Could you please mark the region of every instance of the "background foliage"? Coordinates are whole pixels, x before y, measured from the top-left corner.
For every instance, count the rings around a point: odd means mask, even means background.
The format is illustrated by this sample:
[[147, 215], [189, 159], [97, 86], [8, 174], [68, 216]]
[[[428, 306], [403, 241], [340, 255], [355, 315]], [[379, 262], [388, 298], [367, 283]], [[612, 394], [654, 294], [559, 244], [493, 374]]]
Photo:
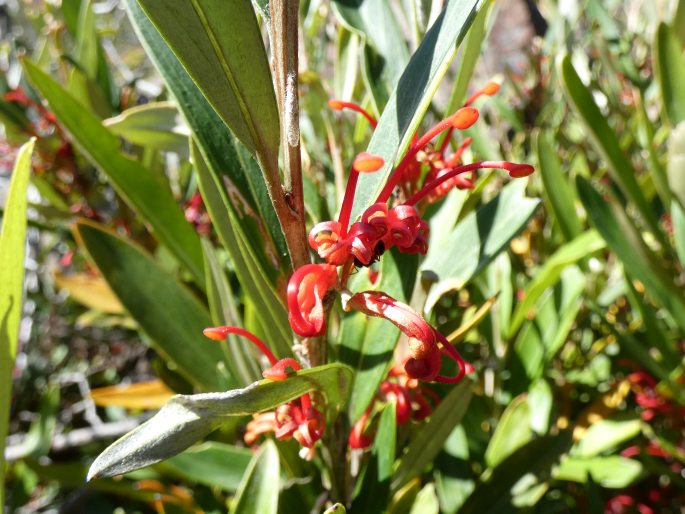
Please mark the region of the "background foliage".
[[[352, 156], [366, 148], [385, 157], [387, 168], [364, 178], [354, 204], [357, 214], [367, 205], [418, 127], [442, 118], [496, 74], [503, 87], [497, 96], [477, 101], [482, 119], [465, 134], [473, 138], [469, 158], [533, 163], [536, 174], [513, 183], [499, 175], [483, 175], [472, 192], [456, 190], [426, 212], [431, 221], [430, 252], [423, 258], [390, 253], [378, 265], [380, 288], [416, 307], [474, 364], [476, 372], [458, 386], [430, 385], [441, 400], [427, 421], [398, 427], [393, 402], [378, 408], [374, 445], [365, 452], [346, 452], [346, 432], [363, 413], [387, 373], [399, 331], [383, 320], [334, 310], [327, 344], [329, 363], [282, 382], [259, 382], [261, 369], [252, 347], [232, 335], [224, 345], [207, 341], [201, 329], [219, 324], [241, 325], [264, 339], [278, 357], [291, 356], [293, 339], [282, 297], [295, 253], [279, 226], [280, 207], [270, 202], [278, 176], [279, 100], [273, 94], [266, 50], [269, 14], [264, 2], [169, 2], [163, 9], [148, 0], [4, 3], [0, 119], [4, 128], [0, 172], [11, 181], [4, 203], [0, 244], [0, 409], [0, 438], [7, 432], [4, 503], [9, 511], [168, 512], [322, 512], [337, 500], [360, 512], [424, 513], [543, 512], [678, 512], [685, 499], [684, 381], [685, 299], [685, 1], [540, 1], [531, 13], [520, 3], [451, 1], [441, 15], [438, 1], [310, 1], [301, 3], [300, 121], [306, 227], [336, 215]], [[254, 452], [241, 439], [250, 413], [279, 405], [311, 390], [321, 391], [328, 399], [331, 434], [312, 463], [299, 459], [294, 441], [267, 440]], [[84, 482], [89, 466], [112, 440], [136, 428], [129, 440], [157, 440], [150, 415], [173, 395], [238, 389], [238, 394], [214, 402], [177, 396], [155, 418], [176, 420], [191, 439], [162, 442], [165, 460], [123, 476]], [[330, 97], [356, 100], [381, 119], [373, 134], [363, 118], [331, 111], [325, 104]], [[23, 322], [19, 330], [26, 172], [33, 138]], [[370, 287], [366, 272], [353, 276], [355, 291]], [[227, 7], [241, 15], [222, 16]]]

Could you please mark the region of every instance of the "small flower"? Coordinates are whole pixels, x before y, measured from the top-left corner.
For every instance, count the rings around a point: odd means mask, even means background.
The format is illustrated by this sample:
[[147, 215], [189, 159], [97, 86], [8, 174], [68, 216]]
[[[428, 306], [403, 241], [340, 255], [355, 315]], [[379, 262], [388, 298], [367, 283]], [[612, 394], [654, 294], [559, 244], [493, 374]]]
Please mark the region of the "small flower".
[[[385, 164], [382, 158], [366, 153], [358, 154], [351, 169], [338, 221], [325, 221], [316, 225], [309, 233], [309, 244], [328, 264], [340, 266], [353, 262], [355, 266], [368, 266], [392, 247], [397, 247], [400, 252], [426, 254], [428, 247], [429, 224], [422, 219], [415, 205], [424, 199], [432, 203], [445, 195], [452, 187], [473, 188], [476, 172], [481, 169], [492, 168], [506, 169], [513, 178], [526, 176], [533, 172], [532, 166], [504, 161], [483, 161], [461, 166], [461, 156], [472, 140], [468, 137], [457, 151], [445, 158], [445, 153], [454, 129], [464, 130], [472, 126], [479, 118], [479, 111], [470, 105], [481, 95], [493, 95], [500, 89], [498, 84], [491, 82], [468, 99], [464, 106], [432, 127], [423, 135], [414, 137], [406, 153], [391, 174], [376, 200], [349, 229], [351, 211], [359, 173], [375, 172]], [[375, 129], [377, 120], [359, 105], [339, 100], [331, 100], [328, 105], [335, 110], [349, 109], [361, 113]], [[387, 207], [392, 193], [399, 187], [407, 200], [392, 207]], [[443, 132], [445, 136], [438, 150], [432, 149], [432, 141]], [[422, 185], [418, 188], [423, 166], [429, 166]]]
[[[409, 337], [409, 356], [404, 363], [404, 369], [409, 377], [429, 382], [434, 381], [448, 383], [455, 383], [460, 381], [467, 372], [467, 364], [453, 346], [447, 341], [445, 337], [432, 327], [417, 313], [407, 305], [382, 292], [372, 291], [368, 291], [351, 295], [346, 295], [343, 299], [343, 308], [348, 311], [353, 309], [362, 312], [368, 316], [381, 317], [393, 323]], [[452, 377], [440, 375], [442, 361], [441, 354], [446, 355], [457, 363], [459, 368], [458, 374]]]
[[294, 332], [303, 337], [314, 337], [322, 335], [326, 331], [325, 310], [323, 300], [327, 292], [335, 286], [338, 277], [336, 267], [330, 264], [308, 264], [297, 269], [290, 278], [287, 289], [287, 299], [290, 325]]
[[[248, 425], [244, 439], [246, 444], [253, 445], [259, 436], [272, 431], [278, 439], [285, 439], [294, 438], [305, 449], [304, 456], [310, 459], [313, 455], [312, 451], [316, 443], [323, 435], [325, 428], [325, 420], [323, 414], [312, 405], [310, 394], [305, 394], [297, 399], [279, 406], [274, 412], [257, 414]], [[258, 348], [267, 359], [272, 366], [264, 370], [262, 374], [264, 378], [276, 381], [286, 380], [291, 374], [300, 370], [301, 366], [294, 358], [277, 359], [264, 342], [247, 330], [238, 327], [228, 326], [205, 328], [203, 334], [213, 340], [220, 341], [225, 340], [228, 334], [234, 334], [247, 338]]]

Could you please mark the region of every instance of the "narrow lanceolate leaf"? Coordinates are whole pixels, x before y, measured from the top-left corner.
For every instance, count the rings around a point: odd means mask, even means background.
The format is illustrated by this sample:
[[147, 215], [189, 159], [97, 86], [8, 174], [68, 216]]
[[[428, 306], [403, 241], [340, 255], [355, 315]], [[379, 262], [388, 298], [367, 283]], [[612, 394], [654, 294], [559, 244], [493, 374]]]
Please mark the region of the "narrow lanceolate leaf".
[[216, 170], [216, 176], [219, 181], [229, 181], [231, 185], [240, 195], [233, 195], [241, 200], [236, 207], [242, 209], [245, 204], [252, 210], [257, 212], [270, 236], [250, 239], [253, 248], [261, 254], [275, 253], [270, 248], [276, 246], [275, 252], [279, 258], [275, 264], [271, 264], [263, 270], [274, 280], [280, 270], [284, 274], [288, 271], [280, 262], [288, 262], [286, 243], [267, 190], [264, 178], [258, 165], [244, 145], [230, 132], [162, 38], [157, 30], [135, 0], [123, 0], [131, 22], [144, 48], [158, 70], [169, 90], [176, 99], [179, 110], [186, 120], [203, 155], [211, 170]]
[[548, 131], [535, 133], [533, 143], [537, 157], [539, 171], [545, 187], [545, 192], [549, 200], [550, 209], [566, 241], [571, 241], [581, 233], [581, 224], [574, 205], [575, 195], [568, 179], [568, 174], [563, 172], [559, 158], [554, 148], [552, 136]]
[[395, 403], [389, 403], [381, 413], [369, 461], [364, 471], [359, 494], [354, 500], [351, 511], [358, 512], [381, 512], [387, 507], [390, 490], [390, 481], [395, 460], [397, 427], [396, 418], [396, 407]]
[[523, 300], [517, 304], [509, 329], [510, 338], [514, 335], [542, 295], [547, 289], [557, 283], [564, 269], [596, 251], [603, 249], [606, 245], [605, 241], [596, 231], [592, 230], [584, 233], [569, 243], [559, 248], [553, 255], [548, 258], [543, 266], [535, 275], [532, 281], [526, 286]]
[[681, 208], [685, 207], [685, 168], [685, 122], [681, 122], [671, 131], [668, 141], [668, 156], [667, 177], [668, 187], [675, 198], [680, 204]]
[[82, 106], [55, 81], [28, 60], [24, 60], [24, 68], [29, 79], [49, 103], [57, 118], [70, 133], [74, 141], [95, 166], [101, 169], [108, 177], [115, 189], [152, 229], [155, 235], [192, 273], [199, 285], [204, 286], [203, 261], [199, 238], [173, 197], [167, 181], [161, 176], [147, 169], [138, 162], [128, 157], [122, 152], [118, 138], [104, 127], [99, 119]]
[[369, 146], [368, 151], [373, 154], [382, 156], [387, 164], [376, 173], [364, 174], [360, 176], [354, 202], [352, 220], [360, 215], [364, 209], [374, 202], [402, 151], [406, 147], [424, 115], [440, 82], [451, 62], [476, 13], [477, 0], [450, 1], [428, 32], [407, 66], [380, 119]]
[[155, 349], [176, 364], [179, 372], [192, 383], [206, 390], [224, 390], [228, 384], [225, 375], [223, 361], [224, 357], [220, 347], [202, 335], [202, 330], [213, 325], [206, 308], [182, 285], [175, 280], [173, 276], [161, 269], [147, 253], [101, 226], [88, 222], [81, 222], [76, 225], [75, 233], [77, 237], [125, 308], [154, 341]]
[[594, 146], [606, 162], [611, 176], [627, 197], [633, 202], [657, 237], [662, 235], [653, 211], [650, 207], [636, 178], [637, 175], [630, 161], [623, 152], [620, 146], [616, 135], [609, 125], [605, 116], [599, 109], [594, 100], [591, 92], [580, 79], [572, 63], [569, 55], [565, 55], [559, 64], [559, 71], [566, 94], [584, 125]]
[[342, 1], [334, 1], [333, 6], [345, 25], [350, 29], [365, 39], [383, 59], [384, 74], [390, 91], [396, 86], [409, 59], [409, 52], [404, 37], [391, 8], [387, 0], [367, 0], [360, 3], [353, 3]]
[[345, 402], [351, 375], [350, 370], [342, 365], [333, 364], [301, 371], [282, 381], [261, 380], [244, 388], [221, 393], [213, 393], [194, 395], [176, 395], [152, 418], [108, 447], [92, 464], [88, 474], [88, 479], [118, 475], [156, 463], [179, 453], [207, 435], [219, 426], [226, 417], [248, 415], [272, 409], [313, 390], [321, 392], [325, 397], [328, 406], [332, 409], [338, 409]]
[[194, 145], [191, 150], [195, 161], [199, 187], [207, 209], [221, 241], [228, 252], [241, 285], [265, 321], [264, 328], [267, 341], [278, 357], [289, 356], [292, 333], [288, 323], [285, 307], [259, 264], [244, 229], [244, 223], [228, 199], [226, 190], [219, 185]]
[[187, 157], [188, 153], [188, 140], [190, 132], [186, 124], [181, 121], [179, 111], [174, 102], [154, 102], [129, 108], [117, 116], [105, 120], [104, 124], [113, 133], [135, 144], [165, 151], [172, 151]]
[[685, 298], [680, 290], [673, 284], [672, 280], [665, 271], [659, 259], [647, 246], [625, 212], [614, 198], [607, 202], [585, 178], [577, 177], [576, 182], [581, 200], [584, 205], [590, 219], [609, 246], [623, 263], [625, 270], [630, 277], [641, 281], [644, 285], [646, 292], [661, 304], [665, 309], [669, 311], [676, 323], [685, 331]]
[[431, 246], [421, 268], [436, 273], [440, 280], [431, 288], [424, 311], [429, 312], [441, 296], [448, 291], [460, 289], [498, 255], [505, 247], [525, 226], [539, 205], [539, 200], [523, 197], [525, 186], [524, 181], [516, 181], [506, 186], [498, 196], [463, 219], [439, 247]]
[[528, 396], [525, 394], [517, 397], [512, 400], [502, 414], [492, 435], [484, 456], [486, 465], [491, 468], [495, 467], [507, 457], [530, 440], [533, 435], [531, 424], [531, 410], [528, 401]]
[[424, 467], [433, 461], [441, 451], [445, 442], [452, 431], [460, 422], [470, 402], [471, 396], [471, 383], [468, 379], [453, 388], [450, 392], [440, 403], [431, 416], [429, 422], [425, 424], [412, 440], [405, 455], [401, 459], [400, 463], [393, 476], [391, 486], [393, 492], [397, 491], [415, 477], [422, 473]]
[[[244, 326], [239, 312], [237, 303], [238, 299], [232, 290], [225, 271], [218, 261], [215, 250], [210, 241], [204, 240], [202, 241], [206, 267], [205, 271], [207, 278], [207, 293], [211, 317], [215, 326], [229, 325], [236, 326]], [[238, 384], [243, 386], [261, 378], [261, 372], [258, 362], [254, 359], [250, 342], [233, 334], [229, 334], [227, 340], [220, 343], [225, 354], [230, 357], [225, 360], [232, 376], [237, 380]]]
[[168, 0], [162, 3], [155, 0], [137, 0], [142, 8], [218, 114], [238, 138], [254, 153], [268, 159], [278, 155], [279, 139], [279, 117], [267, 58], [258, 24], [250, 0]]
[[278, 501], [280, 486], [280, 464], [278, 450], [272, 440], [267, 440], [253, 457], [241, 481], [240, 487], [232, 501], [230, 512], [237, 514], [276, 514], [278, 507]]
[[[4, 482], [5, 463], [4, 458], [5, 440], [8, 432], [9, 414], [11, 397], [12, 375], [17, 348], [20, 318], [21, 318], [24, 269], [25, 237], [26, 233], [27, 189], [29, 181], [31, 157], [35, 140], [33, 139], [20, 148], [13, 171], [0, 228], [0, 408], [0, 481]], [[0, 491], [0, 505], [4, 505], [4, 486]]]
[[494, 4], [494, 0], [485, 0], [482, 4], [469, 30], [465, 40], [459, 68], [458, 72], [448, 105], [447, 112], [456, 111], [467, 100], [468, 87], [471, 81], [480, 53], [482, 44], [485, 39], [488, 32], [486, 22]]
[[481, 480], [459, 511], [460, 514], [498, 514], [504, 512], [517, 512], [513, 501], [512, 489], [522, 480], [533, 478], [539, 483], [543, 482], [549, 478], [552, 468], [571, 445], [571, 434], [567, 431], [554, 436], [545, 436], [534, 439], [510, 455], [498, 465], [488, 477]]
[[655, 70], [661, 93], [664, 111], [668, 119], [673, 127], [685, 119], [685, 91], [683, 87], [685, 80], [685, 58], [682, 51], [682, 45], [678, 40], [672, 29], [666, 23], [660, 22], [655, 35], [654, 46], [654, 54]]
[[159, 470], [165, 474], [192, 482], [218, 488], [225, 491], [234, 492], [238, 489], [242, 478], [253, 456], [253, 452], [248, 448], [235, 446], [213, 441], [209, 441], [201, 444], [196, 445], [182, 453], [164, 461], [156, 465], [154, 469]]

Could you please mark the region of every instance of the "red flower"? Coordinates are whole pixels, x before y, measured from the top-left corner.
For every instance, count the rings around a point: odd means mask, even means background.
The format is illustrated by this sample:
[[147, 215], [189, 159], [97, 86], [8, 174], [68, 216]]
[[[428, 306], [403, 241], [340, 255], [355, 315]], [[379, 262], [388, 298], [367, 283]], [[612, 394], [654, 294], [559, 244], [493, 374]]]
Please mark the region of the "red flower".
[[[246, 444], [253, 444], [261, 434], [273, 431], [278, 439], [286, 439], [293, 438], [304, 447], [311, 450], [324, 433], [325, 427], [325, 420], [323, 414], [312, 406], [310, 395], [305, 393], [300, 398], [279, 406], [274, 412], [257, 414], [247, 427], [247, 431], [244, 437]], [[224, 340], [228, 334], [236, 334], [247, 338], [260, 350], [272, 366], [264, 370], [262, 374], [264, 378], [276, 381], [286, 380], [291, 373], [299, 371], [302, 367], [294, 358], [277, 359], [263, 341], [248, 331], [238, 327], [228, 326], [207, 328], [203, 331], [204, 335], [213, 340]], [[305, 456], [312, 457], [312, 452], [305, 452]]]
[[[467, 364], [453, 346], [447, 341], [445, 337], [432, 327], [417, 313], [407, 305], [396, 300], [383, 292], [368, 291], [355, 294], [343, 300], [343, 307], [347, 310], [357, 310], [369, 316], [381, 317], [393, 323], [409, 337], [409, 356], [404, 364], [404, 369], [409, 377], [425, 381], [435, 381], [449, 383], [455, 383], [461, 381], [467, 370]], [[439, 375], [442, 362], [441, 353], [451, 358], [458, 364], [459, 368], [458, 374], [452, 377]]]
[[287, 299], [290, 325], [294, 332], [303, 337], [313, 337], [322, 335], [326, 329], [323, 299], [326, 293], [335, 286], [338, 277], [336, 267], [329, 264], [308, 264], [297, 269], [290, 278], [287, 289]]

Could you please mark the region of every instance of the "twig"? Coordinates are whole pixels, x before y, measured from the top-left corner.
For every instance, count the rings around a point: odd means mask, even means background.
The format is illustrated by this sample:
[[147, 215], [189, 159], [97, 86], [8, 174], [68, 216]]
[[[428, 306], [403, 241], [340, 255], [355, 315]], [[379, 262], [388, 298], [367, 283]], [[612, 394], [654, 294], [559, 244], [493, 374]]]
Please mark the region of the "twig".
[[284, 183], [280, 194], [273, 190], [272, 197], [276, 211], [281, 223], [291, 256], [293, 267], [297, 268], [310, 261], [305, 232], [304, 212], [304, 200], [301, 167], [299, 119], [298, 78], [298, 27], [299, 0], [272, 0], [270, 4], [271, 22], [270, 32], [272, 55], [272, 66], [281, 125], [281, 145], [283, 153]]
[[[124, 420], [73, 430], [69, 432], [55, 435], [51, 445], [50, 452], [59, 452], [73, 448], [84, 446], [95, 441], [115, 438], [121, 436], [137, 427], [146, 417], [141, 418], [129, 418]], [[30, 453], [30, 449], [25, 443], [26, 436], [24, 436], [21, 442], [6, 447], [4, 453], [6, 462], [15, 461], [25, 457]]]

